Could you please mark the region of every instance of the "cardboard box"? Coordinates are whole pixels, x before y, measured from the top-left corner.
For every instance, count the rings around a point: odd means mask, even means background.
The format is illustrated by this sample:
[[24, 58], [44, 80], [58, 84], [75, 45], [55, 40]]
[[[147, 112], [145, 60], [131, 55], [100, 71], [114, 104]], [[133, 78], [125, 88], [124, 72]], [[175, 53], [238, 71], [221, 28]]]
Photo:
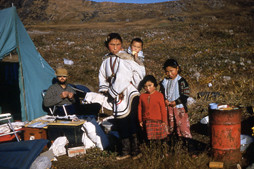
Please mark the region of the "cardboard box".
[[73, 157], [79, 155], [86, 154], [86, 150], [84, 146], [80, 146], [78, 147], [68, 148], [68, 155], [69, 157]]

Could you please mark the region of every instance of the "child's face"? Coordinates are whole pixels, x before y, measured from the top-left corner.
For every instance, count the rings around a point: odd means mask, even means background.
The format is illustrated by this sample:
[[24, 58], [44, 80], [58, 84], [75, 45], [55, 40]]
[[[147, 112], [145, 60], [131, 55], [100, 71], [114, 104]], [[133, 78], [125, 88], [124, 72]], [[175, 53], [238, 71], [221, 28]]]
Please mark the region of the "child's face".
[[174, 79], [177, 77], [178, 73], [179, 67], [176, 68], [169, 66], [167, 68], [166, 66], [165, 73], [167, 78]]
[[122, 48], [122, 44], [120, 40], [118, 39], [113, 39], [109, 42], [108, 47], [109, 51], [113, 54], [117, 54]]
[[142, 50], [142, 43], [140, 42], [133, 41], [133, 44], [132, 42], [131, 47], [132, 51], [134, 51], [138, 53], [138, 52]]
[[155, 84], [150, 81], [148, 81], [144, 84], [144, 88], [146, 92], [151, 94], [155, 92], [154, 91], [156, 90], [156, 87], [153, 85]]

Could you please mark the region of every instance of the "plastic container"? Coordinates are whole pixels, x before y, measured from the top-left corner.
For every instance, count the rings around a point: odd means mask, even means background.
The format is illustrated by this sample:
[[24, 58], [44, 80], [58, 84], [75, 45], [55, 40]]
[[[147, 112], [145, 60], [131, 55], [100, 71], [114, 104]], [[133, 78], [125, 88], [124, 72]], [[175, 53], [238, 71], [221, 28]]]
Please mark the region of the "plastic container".
[[110, 132], [113, 125], [113, 124], [107, 121], [104, 121], [100, 124], [107, 130], [105, 131]]
[[210, 103], [209, 106], [210, 109], [217, 109], [218, 108], [218, 104], [216, 103]]

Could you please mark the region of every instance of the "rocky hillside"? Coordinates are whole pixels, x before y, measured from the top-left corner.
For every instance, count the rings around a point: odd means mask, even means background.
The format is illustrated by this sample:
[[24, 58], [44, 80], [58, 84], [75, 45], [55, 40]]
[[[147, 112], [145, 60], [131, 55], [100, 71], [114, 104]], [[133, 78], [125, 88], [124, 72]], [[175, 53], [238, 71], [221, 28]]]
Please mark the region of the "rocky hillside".
[[[92, 1], [80, 0], [14, 0], [13, 2], [17, 9], [20, 16], [37, 48], [41, 54], [49, 63], [54, 69], [58, 66], [64, 58], [72, 60], [77, 64], [71, 68], [70, 73], [73, 81], [91, 86], [97, 91], [98, 83], [98, 70], [101, 63], [101, 58], [107, 51], [103, 45], [104, 40], [106, 35], [111, 32], [119, 32], [122, 36], [124, 40], [124, 48], [128, 47], [129, 43], [133, 37], [141, 37], [144, 42], [144, 53], [146, 57], [145, 61], [147, 73], [155, 75], [159, 81], [163, 75], [163, 71], [161, 67], [166, 58], [176, 58], [184, 68], [183, 76], [185, 76], [190, 83], [192, 90], [192, 96], [196, 98], [199, 92], [208, 91], [225, 93], [220, 99], [238, 105], [242, 104], [246, 106], [250, 106], [254, 104], [253, 81], [249, 76], [254, 70], [252, 65], [254, 61], [254, 4], [253, 0], [235, 0], [231, 1], [221, 0], [189, 0], [171, 1], [162, 3], [148, 4], [136, 4], [114, 3], [107, 2], [103, 3], [97, 3]], [[10, 6], [9, 0], [0, 0], [0, 8]], [[206, 110], [207, 101], [204, 105], [198, 111]], [[89, 79], [89, 81], [84, 81], [84, 79]]]
[[[183, 75], [187, 77], [191, 84], [193, 97], [203, 91], [219, 91], [229, 98], [220, 98], [225, 100], [230, 99], [233, 104], [254, 105], [253, 90], [253, 80], [247, 76], [251, 73], [253, 76], [254, 48], [254, 4], [253, 0], [235, 0], [231, 1], [221, 0], [189, 0], [171, 1], [162, 3], [148, 4], [136, 4], [114, 3], [107, 2], [103, 3], [97, 3], [92, 1], [82, 0], [13, 0], [14, 5], [17, 7], [19, 15], [40, 53], [49, 63], [55, 69], [63, 58], [71, 59], [75, 63], [79, 63], [70, 72], [73, 76], [73, 81], [88, 84], [96, 89], [98, 82], [97, 76], [99, 67], [101, 63], [101, 58], [107, 51], [103, 45], [103, 42], [107, 34], [113, 31], [121, 34], [124, 40], [124, 48], [128, 47], [129, 43], [133, 37], [141, 37], [145, 45], [144, 51], [146, 58], [146, 67], [147, 73], [155, 75], [159, 81], [163, 74], [163, 70], [159, 69], [166, 58], [172, 57], [176, 59], [181, 63], [185, 71]], [[9, 0], [0, 0], [0, 9], [11, 5]], [[84, 77], [91, 80], [84, 82]], [[92, 65], [84, 67], [84, 65]]]
[[[178, 19], [182, 20], [186, 13], [191, 13], [195, 14], [196, 12], [203, 11], [224, 10], [245, 8], [249, 7], [253, 5], [253, 1], [249, 0], [236, 0], [232, 1], [220, 0], [190, 0], [172, 1], [160, 3], [150, 4], [136, 4], [116, 3], [108, 2], [98, 3], [93, 1], [83, 0], [17, 0], [13, 0], [12, 3], [17, 7], [19, 15], [24, 23], [27, 24], [41, 23], [42, 22], [47, 24], [52, 23], [74, 23], [97, 22], [116, 22], [123, 21], [128, 22], [135, 21], [147, 18], [153, 18], [170, 17], [170, 19]], [[6, 8], [11, 6], [11, 2], [8, 0], [0, 0], [0, 9]], [[171, 18], [175, 16], [173, 15], [184, 16], [179, 18]]]

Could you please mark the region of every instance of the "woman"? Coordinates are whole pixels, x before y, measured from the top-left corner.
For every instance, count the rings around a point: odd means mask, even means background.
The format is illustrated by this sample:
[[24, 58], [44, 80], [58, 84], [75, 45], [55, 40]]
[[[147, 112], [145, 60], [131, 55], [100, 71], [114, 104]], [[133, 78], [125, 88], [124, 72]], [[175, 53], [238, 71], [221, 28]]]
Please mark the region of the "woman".
[[104, 96], [92, 93], [88, 93], [85, 99], [89, 102], [96, 102], [107, 108], [111, 108], [115, 117], [116, 121], [116, 127], [118, 131], [121, 138], [122, 148], [120, 155], [117, 159], [120, 160], [128, 158], [132, 156], [135, 159], [140, 156], [139, 151], [137, 137], [138, 120], [137, 119], [137, 111], [139, 91], [137, 89], [140, 82], [143, 78], [143, 74], [142, 70], [140, 66], [134, 59], [131, 55], [122, 50], [122, 40], [121, 36], [117, 33], [111, 33], [106, 37], [105, 45], [109, 51], [109, 53], [105, 55], [105, 57], [101, 65], [99, 72], [99, 92], [103, 94]]

